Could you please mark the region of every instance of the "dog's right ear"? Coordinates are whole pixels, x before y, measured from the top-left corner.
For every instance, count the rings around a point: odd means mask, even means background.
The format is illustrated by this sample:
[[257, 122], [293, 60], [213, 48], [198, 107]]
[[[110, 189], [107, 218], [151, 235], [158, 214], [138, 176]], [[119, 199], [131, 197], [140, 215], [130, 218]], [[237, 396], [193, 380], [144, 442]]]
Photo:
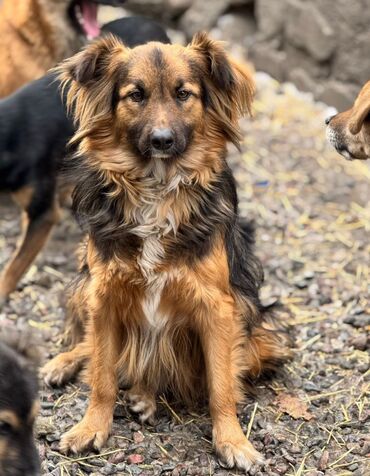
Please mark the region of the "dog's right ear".
[[350, 133], [354, 135], [359, 133], [366, 118], [370, 113], [370, 81], [365, 84], [365, 85], [360, 92], [356, 100], [352, 110], [348, 125]]
[[99, 126], [102, 131], [101, 123], [109, 119], [113, 109], [114, 99], [117, 95], [117, 87], [119, 80], [125, 74], [126, 62], [129, 50], [120, 40], [113, 35], [109, 35], [90, 44], [83, 50], [59, 65], [55, 70], [61, 85], [62, 97], [67, 109], [68, 114], [72, 117], [78, 130], [70, 143], [78, 142], [91, 133]]
[[119, 39], [112, 35], [107, 36], [90, 44], [81, 51], [72, 57], [64, 61], [61, 65], [56, 68], [60, 75], [60, 79], [64, 82], [70, 80], [75, 81], [81, 85], [86, 85], [93, 81], [99, 80], [106, 71], [113, 57], [119, 52], [124, 52], [126, 48]]

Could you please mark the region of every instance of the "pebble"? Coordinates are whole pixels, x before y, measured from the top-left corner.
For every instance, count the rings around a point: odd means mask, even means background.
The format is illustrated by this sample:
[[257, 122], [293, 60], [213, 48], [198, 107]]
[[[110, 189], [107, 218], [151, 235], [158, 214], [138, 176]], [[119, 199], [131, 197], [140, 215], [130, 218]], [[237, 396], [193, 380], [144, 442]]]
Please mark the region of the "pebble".
[[130, 464], [139, 464], [143, 462], [144, 461], [144, 457], [140, 454], [132, 454], [127, 457], [127, 462]]
[[308, 381], [303, 384], [304, 391], [305, 390], [309, 392], [318, 392], [320, 390], [318, 386], [314, 383], [310, 381]]
[[355, 347], [353, 348], [363, 351], [367, 349], [369, 344], [368, 340], [368, 336], [365, 334], [364, 334], [356, 337], [351, 340], [351, 344]]
[[142, 443], [143, 442], [145, 438], [142, 432], [134, 432], [133, 435], [133, 439], [136, 444]]

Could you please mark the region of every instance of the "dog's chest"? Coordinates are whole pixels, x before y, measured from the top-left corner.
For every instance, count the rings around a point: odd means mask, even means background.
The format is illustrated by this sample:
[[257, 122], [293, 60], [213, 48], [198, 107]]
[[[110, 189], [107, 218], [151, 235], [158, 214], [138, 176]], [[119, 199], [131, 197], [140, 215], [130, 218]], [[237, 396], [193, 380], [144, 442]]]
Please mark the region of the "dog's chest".
[[158, 267], [163, 261], [165, 254], [162, 241], [164, 236], [176, 231], [171, 207], [168, 207], [164, 197], [165, 191], [160, 185], [155, 188], [148, 191], [147, 195], [142, 197], [138, 207], [133, 210], [134, 225], [132, 229], [132, 233], [141, 238], [141, 244], [136, 259], [139, 271], [143, 279], [144, 285], [144, 297], [141, 304], [143, 313], [147, 323], [152, 327], [156, 329], [161, 329], [167, 321], [168, 317], [164, 313], [160, 311], [162, 295], [168, 280], [168, 273], [162, 271], [158, 271]]

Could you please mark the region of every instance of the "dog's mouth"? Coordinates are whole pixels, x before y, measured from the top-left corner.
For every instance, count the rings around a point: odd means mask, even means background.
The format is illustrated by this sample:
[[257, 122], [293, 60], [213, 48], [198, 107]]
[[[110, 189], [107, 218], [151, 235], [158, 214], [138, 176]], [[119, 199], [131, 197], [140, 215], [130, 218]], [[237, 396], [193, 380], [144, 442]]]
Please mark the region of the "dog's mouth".
[[75, 0], [70, 4], [69, 11], [69, 15], [76, 29], [82, 32], [86, 38], [91, 39], [96, 38], [100, 33], [100, 27], [98, 21], [98, 4], [90, 0]]
[[326, 130], [326, 136], [328, 141], [336, 150], [341, 156], [350, 161], [355, 160], [355, 158], [349, 151], [347, 147], [343, 144], [338, 135], [329, 125]]
[[350, 151], [348, 146], [345, 143], [340, 133], [339, 134], [329, 126], [328, 126], [326, 130], [326, 134], [328, 142], [335, 148], [338, 153], [348, 161], [361, 160], [366, 160], [369, 158], [364, 151], [360, 152], [355, 155]]

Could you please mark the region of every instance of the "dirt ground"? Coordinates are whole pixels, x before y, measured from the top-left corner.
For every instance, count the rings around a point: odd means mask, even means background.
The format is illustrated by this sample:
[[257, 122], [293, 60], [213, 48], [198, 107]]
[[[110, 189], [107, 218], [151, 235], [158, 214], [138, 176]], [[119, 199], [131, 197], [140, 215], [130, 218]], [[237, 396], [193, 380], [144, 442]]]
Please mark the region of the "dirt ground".
[[[369, 296], [370, 208], [370, 169], [368, 163], [346, 162], [326, 145], [323, 120], [327, 111], [324, 105], [316, 104], [287, 85], [282, 86], [263, 75], [258, 75], [259, 92], [255, 107], [255, 119], [242, 122], [245, 138], [241, 153], [231, 149], [230, 161], [238, 181], [241, 214], [257, 221], [257, 253], [264, 265], [266, 276], [263, 297], [265, 303], [276, 303], [280, 314], [291, 326], [295, 344], [294, 357], [279, 376], [259, 383], [257, 398], [249, 398], [239, 410], [243, 428], [253, 443], [266, 457], [266, 465], [251, 471], [253, 475], [337, 476], [370, 474], [367, 457], [370, 449], [368, 408], [370, 303]], [[233, 475], [239, 472], [222, 469], [212, 452], [210, 419], [206, 408], [186, 409], [180, 403], [160, 398], [156, 426], [141, 426], [125, 407], [122, 396], [118, 401], [111, 438], [103, 452], [82, 457], [67, 457], [57, 452], [61, 434], [81, 418], [87, 403], [87, 388], [77, 382], [57, 390], [47, 388], [41, 383], [41, 412], [37, 426], [37, 438], [42, 464], [42, 475]], [[31, 326], [45, 349], [45, 359], [60, 352], [66, 287], [75, 274], [75, 251], [80, 232], [67, 211], [65, 218], [57, 228], [47, 248], [32, 267], [9, 302], [0, 312], [0, 325]], [[5, 263], [14, 247], [19, 230], [17, 209], [4, 197], [0, 197], [0, 268]]]

